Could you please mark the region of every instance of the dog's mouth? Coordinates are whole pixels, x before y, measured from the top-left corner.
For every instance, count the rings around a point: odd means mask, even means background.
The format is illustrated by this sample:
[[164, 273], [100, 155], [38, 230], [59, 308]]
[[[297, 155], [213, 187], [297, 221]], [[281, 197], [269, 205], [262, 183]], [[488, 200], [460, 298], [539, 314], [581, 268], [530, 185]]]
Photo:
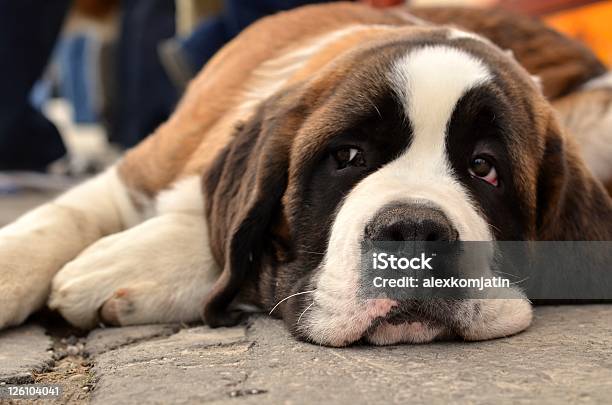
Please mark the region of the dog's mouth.
[[438, 340], [448, 340], [460, 337], [459, 326], [454, 314], [461, 306], [459, 302], [438, 300], [424, 301], [415, 301], [401, 303], [391, 309], [386, 316], [375, 319], [367, 330], [362, 339], [364, 342], [380, 345], [384, 345], [400, 343], [426, 343]]
[[433, 301], [415, 301], [407, 303], [402, 303], [392, 309], [384, 320], [389, 323], [395, 325], [406, 323], [422, 322], [439, 326], [449, 322], [449, 318], [452, 318], [452, 312], [448, 310], [451, 304], [437, 300]]
[[325, 308], [319, 305], [312, 305], [317, 317], [308, 316], [303, 323], [298, 325], [295, 320], [290, 323], [300, 327], [293, 328], [292, 332], [297, 336], [313, 343], [336, 347], [342, 347], [358, 343], [365, 343], [377, 345], [387, 345], [405, 343], [427, 343], [439, 340], [452, 340], [475, 341], [492, 339], [509, 336], [522, 331], [528, 327], [532, 319], [532, 311], [528, 299], [464, 299], [460, 300], [434, 299], [400, 303], [389, 299], [378, 299], [368, 300], [366, 304], [358, 309], [345, 308], [349, 311], [333, 311], [325, 312]]
[[357, 275], [347, 281], [330, 278], [317, 280], [320, 288], [312, 289], [297, 285], [296, 291], [307, 291], [285, 307], [283, 316], [292, 333], [297, 337], [313, 343], [335, 347], [343, 347], [358, 343], [385, 345], [405, 343], [426, 343], [438, 340], [464, 340], [469, 341], [486, 340], [513, 335], [527, 328], [531, 322], [532, 312], [530, 303], [519, 289], [513, 288], [502, 298], [462, 298], [438, 297], [391, 299], [384, 295], [374, 298], [367, 298], [356, 288], [346, 288], [346, 284], [358, 286]]

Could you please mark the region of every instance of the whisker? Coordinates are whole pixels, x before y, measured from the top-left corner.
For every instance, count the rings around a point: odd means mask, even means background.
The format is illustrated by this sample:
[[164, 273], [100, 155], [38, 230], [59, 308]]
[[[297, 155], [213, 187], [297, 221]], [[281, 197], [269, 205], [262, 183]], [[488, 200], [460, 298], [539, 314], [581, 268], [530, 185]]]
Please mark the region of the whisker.
[[379, 109], [376, 105], [370, 98], [366, 97], [365, 100], [366, 101], [374, 108], [378, 115], [381, 120], [383, 119], [382, 115]]
[[501, 233], [501, 229], [498, 227], [492, 224], [488, 224], [490, 227]]
[[530, 277], [528, 276], [518, 281], [514, 282], [510, 282], [511, 285], [517, 285], [523, 282], [528, 280]]
[[300, 315], [298, 319], [296, 324], [300, 324], [299, 323], [303, 315], [311, 308], [314, 303], [314, 300]]
[[321, 255], [321, 256], [325, 255], [325, 253], [310, 251], [305, 250], [301, 250], [302, 252], [310, 254]]
[[494, 273], [504, 274], [511, 277], [519, 277], [519, 275], [507, 272], [504, 272], [500, 270], [494, 270]]
[[372, 105], [376, 111], [380, 119], [383, 120], [383, 117], [379, 109], [375, 104], [370, 101], [370, 105], [371, 103]]
[[285, 301], [293, 297], [300, 295], [311, 293], [315, 292], [317, 290], [311, 290], [309, 291], [299, 292], [291, 295], [285, 298], [280, 301], [273, 307], [269, 313], [270, 316], [278, 306]]
[[325, 252], [310, 251], [306, 245], [304, 245], [300, 244], [297, 248], [298, 251], [311, 254], [321, 255], [325, 255]]

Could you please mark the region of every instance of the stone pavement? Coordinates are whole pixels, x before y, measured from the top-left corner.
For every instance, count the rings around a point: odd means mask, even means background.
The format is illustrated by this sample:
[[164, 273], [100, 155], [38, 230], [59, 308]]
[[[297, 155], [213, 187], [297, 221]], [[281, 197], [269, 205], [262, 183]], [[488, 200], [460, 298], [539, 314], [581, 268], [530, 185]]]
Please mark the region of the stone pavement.
[[[508, 338], [476, 343], [446, 342], [424, 345], [408, 345], [384, 347], [357, 346], [341, 349], [333, 349], [295, 341], [285, 330], [281, 322], [262, 316], [254, 317], [241, 327], [214, 329], [199, 325], [150, 325], [120, 328], [97, 329], [88, 334], [79, 334], [48, 314], [36, 316], [25, 326], [0, 333], [0, 383], [61, 383], [66, 391], [59, 403], [129, 404], [252, 403], [306, 404], [311, 403], [468, 403], [472, 404], [561, 403], [612, 403], [612, 306], [593, 305], [588, 306], [539, 307], [532, 327], [524, 333]], [[0, 222], [16, 215], [23, 206], [0, 198]]]

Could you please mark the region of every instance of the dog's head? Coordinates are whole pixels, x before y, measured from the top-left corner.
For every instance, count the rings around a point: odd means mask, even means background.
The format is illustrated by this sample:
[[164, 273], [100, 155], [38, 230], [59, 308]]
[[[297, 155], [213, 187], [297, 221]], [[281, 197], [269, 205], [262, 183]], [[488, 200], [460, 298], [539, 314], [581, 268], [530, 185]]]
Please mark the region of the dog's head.
[[234, 324], [236, 317], [229, 307], [238, 299], [270, 310], [281, 300], [292, 295], [275, 309], [296, 336], [321, 344], [343, 346], [363, 338], [371, 343], [423, 342], [450, 335], [471, 339], [486, 339], [515, 333], [527, 327], [531, 320], [531, 306], [517, 289], [516, 299], [431, 301], [402, 306], [405, 317], [388, 319], [399, 303], [388, 299], [365, 299], [359, 294], [360, 252], [363, 240], [451, 240], [474, 241], [544, 239], [549, 240], [608, 239], [610, 230], [602, 228], [597, 205], [610, 206], [608, 197], [583, 166], [567, 139], [562, 135], [550, 108], [533, 79], [507, 54], [481, 38], [448, 28], [376, 28], [367, 41], [349, 39], [320, 57], [273, 96], [263, 102], [247, 123], [240, 125], [233, 140], [205, 175], [206, 212], [211, 234], [213, 252], [224, 270], [205, 304], [205, 320], [213, 326]]

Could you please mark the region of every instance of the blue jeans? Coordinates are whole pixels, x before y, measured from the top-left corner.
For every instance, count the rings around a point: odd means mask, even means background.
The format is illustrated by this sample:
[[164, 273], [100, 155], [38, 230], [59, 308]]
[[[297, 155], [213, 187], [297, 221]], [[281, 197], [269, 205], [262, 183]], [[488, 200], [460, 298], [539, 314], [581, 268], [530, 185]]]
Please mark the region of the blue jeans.
[[0, 170], [43, 170], [48, 164], [64, 155], [66, 151], [58, 131], [52, 123], [30, 104], [29, 98], [32, 87], [45, 69], [59, 33], [65, 16], [72, 0], [41, 1], [37, 0], [0, 0], [0, 67], [0, 152]]
[[115, 102], [112, 114], [113, 118], [110, 130], [110, 140], [125, 147], [131, 147], [151, 133], [168, 118], [177, 103], [179, 94], [172, 84], [161, 64], [158, 52], [159, 43], [175, 35], [175, 8], [173, 0], [122, 0], [122, 9], [121, 35], [117, 51], [117, 84]]
[[210, 58], [227, 42], [237, 35], [250, 24], [263, 17], [277, 12], [294, 8], [307, 4], [328, 2], [330, 0], [225, 0], [222, 13], [218, 16], [207, 19], [201, 23], [191, 35], [182, 41], [182, 47], [194, 72], [199, 71]]

